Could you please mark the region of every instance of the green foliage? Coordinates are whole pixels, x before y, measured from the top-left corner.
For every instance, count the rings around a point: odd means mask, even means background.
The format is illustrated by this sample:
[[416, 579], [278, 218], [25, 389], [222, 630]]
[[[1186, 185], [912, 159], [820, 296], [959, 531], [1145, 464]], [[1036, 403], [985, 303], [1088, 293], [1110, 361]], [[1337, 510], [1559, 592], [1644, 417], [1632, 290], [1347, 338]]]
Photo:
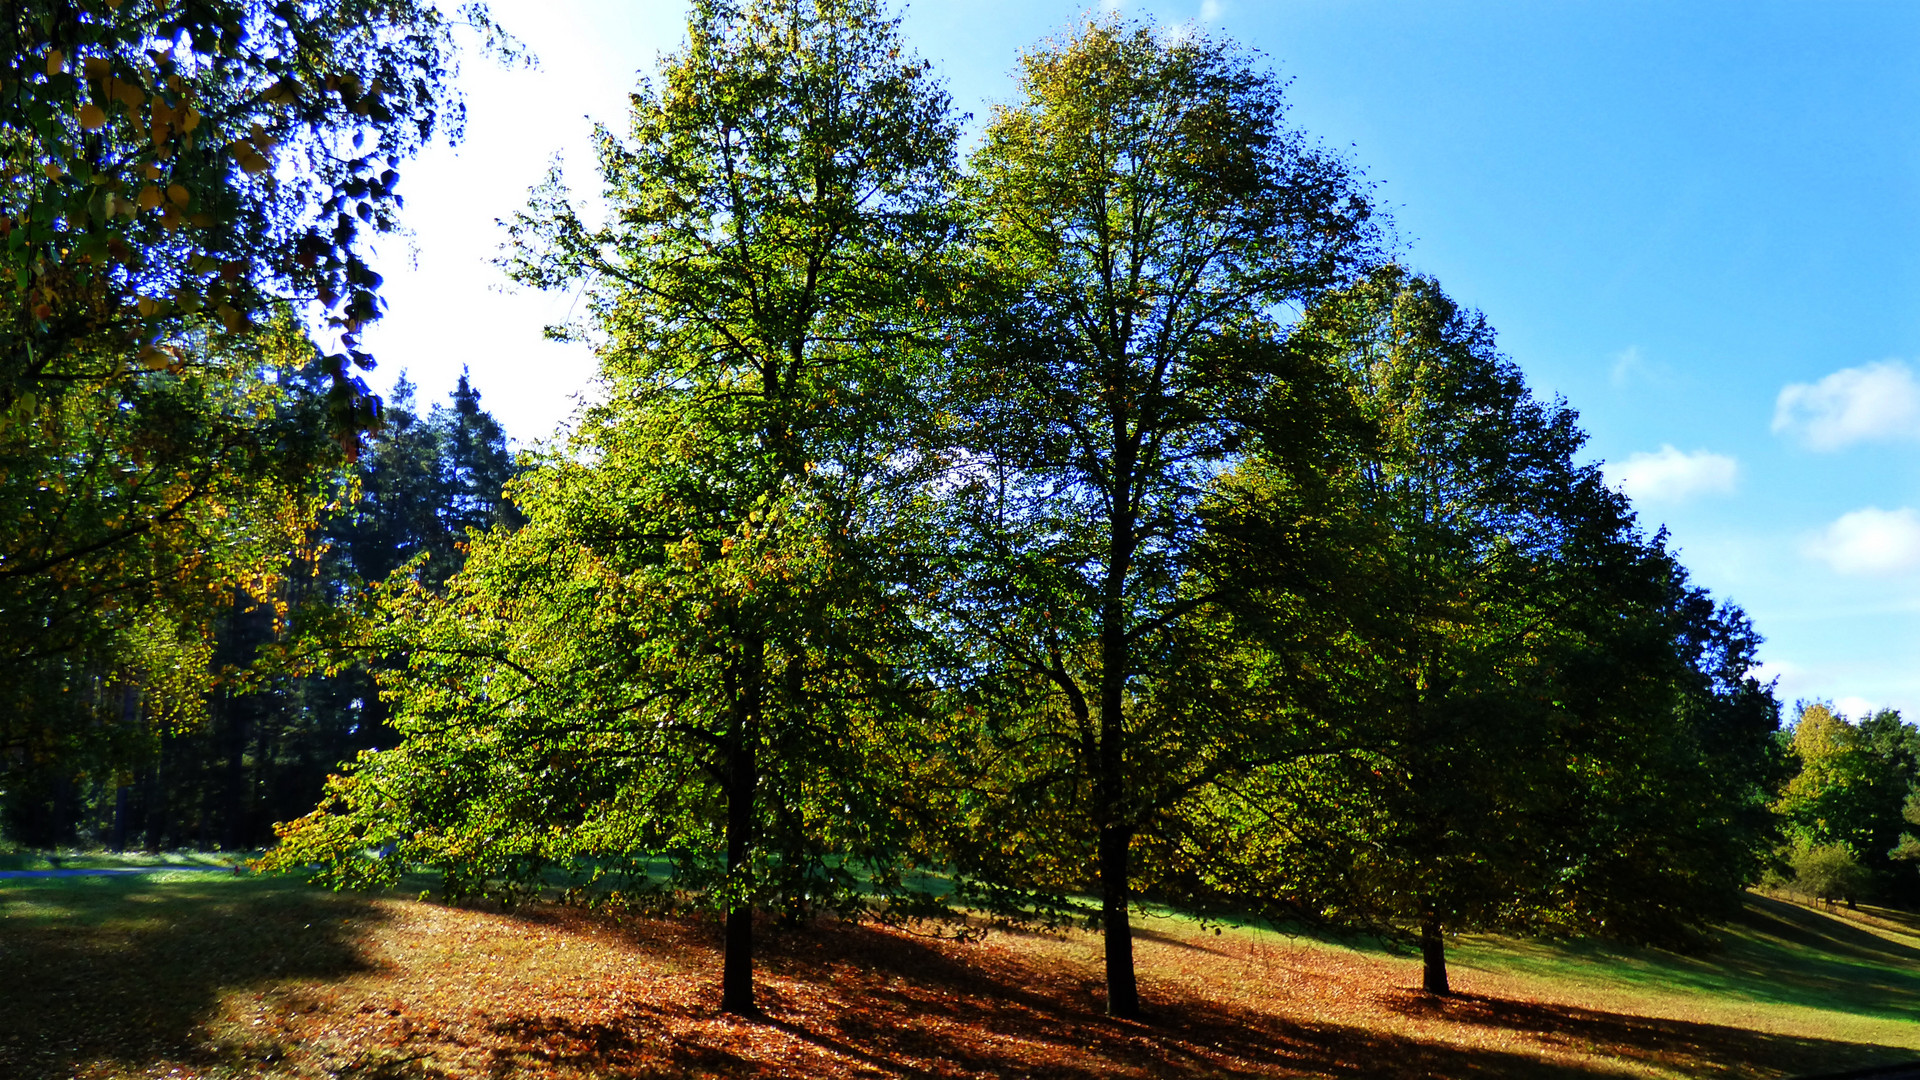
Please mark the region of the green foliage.
[[[12, 0], [0, 5], [0, 108], [0, 327], [0, 417], [21, 424], [69, 388], [117, 384], [139, 369], [176, 367], [198, 354], [182, 334], [240, 330], [280, 299], [319, 299], [340, 350], [324, 359], [330, 420], [347, 443], [377, 420], [377, 404], [351, 370], [373, 362], [359, 347], [359, 333], [381, 314], [380, 279], [364, 259], [365, 232], [392, 228], [398, 165], [441, 129], [461, 126], [448, 88], [454, 19], [431, 5], [411, 2], [218, 0], [189, 5]], [[512, 51], [478, 4], [461, 11], [497, 51]]]
[[[897, 555], [917, 514], [914, 491], [932, 464], [912, 458], [928, 420], [916, 403], [925, 318], [917, 309], [950, 228], [939, 205], [949, 185], [954, 125], [924, 63], [902, 55], [895, 25], [869, 3], [696, 4], [686, 47], [634, 96], [629, 140], [598, 136], [611, 224], [589, 230], [552, 181], [516, 224], [515, 276], [548, 287], [587, 277], [609, 397], [584, 419], [568, 452], [545, 459], [514, 488], [528, 525], [481, 540], [443, 597], [402, 581], [390, 585], [379, 647], [408, 661], [390, 680], [402, 746], [367, 758], [333, 789], [346, 814], [319, 813], [289, 828], [280, 865], [318, 857], [340, 885], [412, 860], [443, 870], [451, 892], [532, 888], [551, 864], [670, 857], [674, 890], [730, 913], [725, 1007], [750, 1011], [751, 910], [762, 902], [797, 917], [816, 907], [862, 908], [858, 875], [869, 867], [887, 889], [906, 841], [895, 810], [902, 756], [913, 745], [911, 651]], [[359, 859], [366, 846], [398, 844], [384, 863]]]
[[[1776, 708], [1752, 672], [1758, 639], [1739, 610], [1713, 604], [1577, 453], [1584, 438], [1565, 404], [1535, 400], [1481, 318], [1382, 256], [1366, 188], [1348, 165], [1285, 126], [1280, 84], [1228, 44], [1106, 21], [1023, 58], [1019, 97], [995, 115], [963, 176], [946, 98], [872, 0], [701, 0], [684, 46], [634, 96], [627, 134], [597, 133], [606, 223], [589, 225], [555, 173], [513, 223], [507, 267], [523, 284], [584, 289], [588, 319], [556, 331], [596, 342], [605, 401], [508, 484], [521, 528], [485, 507], [449, 511], [440, 494], [505, 474], [501, 457], [438, 473], [426, 464], [443, 429], [396, 419], [340, 549], [341, 578], [385, 579], [330, 615], [334, 666], [365, 660], [397, 743], [361, 756], [266, 861], [347, 888], [392, 883], [412, 865], [440, 871], [448, 894], [523, 897], [553, 885], [725, 912], [724, 1009], [750, 1011], [753, 911], [927, 912], [933, 903], [906, 886], [915, 864], [947, 863], [963, 900], [1043, 923], [1090, 916], [1082, 895], [1098, 894], [1112, 1012], [1137, 1012], [1128, 915], [1135, 898], [1422, 933], [1437, 960], [1443, 931], [1502, 926], [1677, 941], [1732, 908], [1771, 839]], [[468, 528], [469, 558], [425, 536], [428, 520]]]
[[1319, 439], [1317, 416], [1300, 423], [1314, 375], [1287, 349], [1278, 311], [1333, 284], [1378, 248], [1366, 193], [1346, 165], [1284, 126], [1280, 83], [1225, 44], [1106, 21], [1087, 24], [1074, 39], [1023, 56], [1016, 102], [996, 111], [963, 189], [984, 281], [949, 385], [967, 479], [953, 514], [955, 590], [946, 616], [975, 649], [986, 695], [980, 740], [1001, 799], [983, 803], [962, 857], [980, 877], [1028, 885], [1038, 901], [1097, 882], [1108, 949], [1109, 1009], [1135, 1012], [1128, 916], [1134, 839], [1153, 834], [1173, 803], [1211, 778], [1293, 749], [1285, 719], [1210, 686], [1216, 641], [1195, 621], [1218, 597], [1191, 581], [1201, 504], [1213, 475], [1244, 446], [1271, 441], [1283, 456], [1311, 457], [1296, 442]]
[[1920, 885], [1904, 853], [1909, 851], [1906, 808], [1913, 802], [1920, 773], [1920, 730], [1902, 720], [1897, 710], [1880, 710], [1856, 726], [1818, 702], [1800, 704], [1787, 749], [1795, 770], [1775, 805], [1794, 851], [1837, 845], [1851, 852], [1870, 879], [1869, 892], [1895, 902], [1909, 903], [1920, 897]]
[[1623, 500], [1572, 457], [1583, 439], [1568, 408], [1535, 401], [1479, 316], [1456, 307], [1434, 283], [1389, 266], [1315, 304], [1295, 330], [1295, 345], [1339, 370], [1367, 433], [1318, 491], [1257, 458], [1224, 476], [1212, 497], [1209, 539], [1235, 626], [1231, 636], [1289, 669], [1291, 694], [1342, 737], [1344, 752], [1307, 755], [1199, 792], [1187, 805], [1196, 890], [1286, 915], [1375, 928], [1421, 928], [1435, 962], [1441, 932], [1468, 928], [1579, 929], [1671, 941], [1736, 906], [1765, 838], [1772, 699], [1750, 674], [1756, 641], [1742, 616], [1692, 591], [1660, 540], [1643, 540]]
[[[513, 470], [498, 426], [479, 406], [477, 392], [463, 382], [450, 405], [417, 417], [405, 380], [357, 463], [347, 468], [322, 433], [322, 419], [311, 395], [296, 397], [286, 419], [291, 427], [272, 436], [281, 453], [303, 445], [318, 456], [308, 492], [326, 501], [299, 511], [305, 527], [266, 544], [258, 567], [271, 578], [261, 594], [228, 587], [204, 598], [183, 615], [200, 650], [168, 673], [195, 685], [183, 700], [192, 722], [159, 724], [152, 717], [167, 706], [153, 691], [119, 698], [117, 718], [96, 712], [88, 721], [108, 742], [37, 755], [9, 778], [5, 825], [15, 836], [41, 846], [79, 842], [112, 846], [252, 848], [271, 840], [270, 823], [296, 817], [312, 807], [328, 774], [363, 749], [392, 743], [384, 703], [365, 665], [354, 664], [330, 673], [312, 670], [314, 656], [340, 652], [355, 641], [338, 637], [368, 576], [377, 579], [419, 555], [421, 579], [436, 584], [460, 565], [467, 528], [479, 522], [510, 521], [499, 490]], [[226, 495], [257, 500], [268, 493], [232, 477]], [[113, 612], [82, 611], [73, 616], [82, 624]], [[46, 721], [47, 704], [37, 700], [31, 708]]]
[[1796, 837], [1787, 852], [1787, 863], [1794, 877], [1788, 882], [1790, 888], [1810, 898], [1828, 902], [1845, 901], [1851, 904], [1859, 898], [1871, 884], [1869, 874], [1846, 845], [1838, 843], [1813, 843], [1803, 837]]
[[334, 587], [348, 591], [358, 584], [382, 581], [414, 559], [425, 557], [415, 573], [430, 584], [439, 585], [461, 565], [469, 532], [516, 525], [522, 520], [502, 493], [517, 471], [499, 423], [479, 405], [480, 395], [463, 373], [453, 392], [451, 407], [437, 404], [423, 416], [414, 405], [412, 385], [402, 375], [384, 412], [382, 426], [369, 440], [367, 452], [356, 465], [357, 493], [327, 524], [327, 564], [321, 573], [339, 579]]
[[15, 777], [43, 767], [88, 769], [110, 776], [145, 751], [158, 732], [182, 729], [202, 716], [206, 693], [233, 674], [216, 663], [212, 624], [231, 603], [264, 604], [284, 615], [283, 577], [291, 554], [308, 547], [317, 518], [331, 499], [340, 456], [323, 433], [312, 346], [286, 315], [242, 338], [204, 336], [195, 363], [177, 372], [149, 372], [97, 393], [68, 395], [27, 422], [0, 429], [0, 702], [0, 770]]

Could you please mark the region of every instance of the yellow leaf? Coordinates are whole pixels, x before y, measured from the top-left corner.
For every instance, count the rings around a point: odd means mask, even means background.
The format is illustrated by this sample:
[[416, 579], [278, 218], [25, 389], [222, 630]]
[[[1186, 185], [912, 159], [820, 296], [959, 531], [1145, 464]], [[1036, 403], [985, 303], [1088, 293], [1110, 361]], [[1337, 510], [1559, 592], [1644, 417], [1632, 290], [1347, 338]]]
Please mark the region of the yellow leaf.
[[176, 205], [182, 207], [186, 206], [190, 199], [190, 194], [187, 188], [180, 184], [176, 183], [169, 186], [166, 191], [167, 198]]
[[44, 167], [45, 174], [49, 179], [56, 180], [60, 179], [64, 172], [63, 168], [56, 162], [47, 162]]
[[66, 68], [66, 56], [63, 50], [56, 48], [48, 52], [46, 60], [46, 74], [50, 77], [64, 72]]
[[151, 210], [159, 206], [161, 201], [161, 194], [157, 187], [148, 184], [139, 192], [136, 201], [141, 210]]
[[110, 64], [108, 60], [102, 57], [88, 57], [83, 62], [83, 68], [88, 78], [105, 78], [110, 72]]
[[106, 122], [106, 116], [103, 110], [97, 105], [90, 103], [80, 106], [77, 115], [82, 128], [87, 131], [96, 131], [102, 128]]
[[189, 105], [180, 124], [182, 131], [191, 132], [199, 125], [201, 118], [200, 114]]

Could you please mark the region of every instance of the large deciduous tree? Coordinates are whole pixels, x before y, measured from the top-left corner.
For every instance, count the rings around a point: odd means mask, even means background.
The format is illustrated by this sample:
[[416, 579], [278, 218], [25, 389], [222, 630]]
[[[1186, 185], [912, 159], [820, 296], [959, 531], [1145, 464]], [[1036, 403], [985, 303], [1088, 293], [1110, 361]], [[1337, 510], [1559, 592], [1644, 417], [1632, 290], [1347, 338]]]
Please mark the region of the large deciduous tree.
[[[196, 355], [179, 344], [188, 327], [239, 329], [276, 301], [318, 302], [339, 346], [324, 359], [332, 424], [345, 441], [374, 422], [378, 407], [352, 369], [371, 365], [358, 336], [381, 313], [380, 278], [365, 261], [366, 236], [393, 226], [399, 165], [439, 130], [459, 129], [460, 112], [447, 87], [455, 20], [431, 4], [358, 0], [233, 0], [172, 4], [8, 0], [0, 10], [0, 228], [0, 417], [19, 423], [69, 388], [115, 384], [132, 368], [178, 366]], [[461, 11], [497, 47], [504, 44], [479, 4]]]
[[794, 916], [818, 905], [860, 906], [853, 875], [873, 865], [885, 886], [888, 856], [904, 843], [896, 814], [875, 795], [913, 741], [899, 723], [911, 703], [903, 662], [903, 572], [890, 565], [927, 459], [918, 395], [924, 302], [945, 240], [955, 125], [925, 63], [903, 53], [895, 23], [869, 0], [702, 0], [693, 7], [687, 42], [634, 97], [628, 138], [600, 133], [608, 224], [591, 228], [570, 208], [556, 180], [516, 222], [515, 276], [542, 287], [587, 281], [607, 400], [584, 417], [568, 454], [551, 457], [517, 483], [527, 526], [480, 542], [444, 599], [409, 593], [393, 633], [412, 662], [393, 684], [403, 745], [364, 761], [337, 789], [353, 812], [311, 817], [290, 830], [287, 851], [331, 850], [343, 875], [365, 838], [396, 838], [399, 857], [433, 863], [475, 886], [494, 876], [525, 883], [533, 869], [573, 857], [670, 860], [674, 884], [726, 913], [722, 1008], [751, 1014], [754, 907], [771, 904]]
[[1466, 928], [1580, 928], [1664, 940], [1725, 910], [1755, 872], [1762, 842], [1772, 698], [1751, 677], [1754, 640], [1742, 617], [1690, 589], [1659, 538], [1643, 539], [1622, 496], [1605, 488], [1597, 468], [1574, 461], [1583, 437], [1569, 408], [1535, 399], [1480, 317], [1453, 304], [1434, 282], [1390, 265], [1316, 303], [1295, 331], [1296, 343], [1339, 369], [1370, 434], [1320, 505], [1342, 523], [1326, 529], [1360, 602], [1320, 605], [1270, 568], [1276, 539], [1298, 534], [1300, 498], [1256, 459], [1221, 482], [1212, 519], [1217, 572], [1247, 584], [1231, 605], [1248, 641], [1291, 657], [1317, 646], [1296, 691], [1352, 736], [1352, 755], [1297, 760], [1200, 794], [1192, 806], [1215, 836], [1233, 836], [1212, 876], [1222, 891], [1339, 922], [1413, 929], [1423, 945], [1426, 989], [1447, 993], [1444, 934]]
[[[1022, 58], [1017, 98], [993, 115], [964, 190], [989, 304], [967, 333], [951, 390], [964, 448], [953, 626], [982, 643], [975, 657], [1006, 692], [980, 715], [998, 716], [987, 734], [1008, 799], [986, 817], [1007, 836], [980, 839], [976, 852], [1004, 852], [1014, 829], [1034, 846], [1026, 873], [1033, 885], [1099, 892], [1110, 1012], [1138, 1014], [1130, 922], [1137, 841], [1186, 790], [1267, 750], [1217, 727], [1223, 714], [1174, 685], [1209, 653], [1181, 628], [1218, 597], [1189, 587], [1202, 501], [1214, 475], [1244, 449], [1264, 440], [1283, 458], [1320, 436], [1311, 405], [1312, 365], [1286, 346], [1286, 311], [1345, 278], [1377, 252], [1370, 202], [1349, 166], [1285, 125], [1280, 83], [1228, 44], [1105, 20]], [[1013, 866], [974, 867], [1003, 880]]]

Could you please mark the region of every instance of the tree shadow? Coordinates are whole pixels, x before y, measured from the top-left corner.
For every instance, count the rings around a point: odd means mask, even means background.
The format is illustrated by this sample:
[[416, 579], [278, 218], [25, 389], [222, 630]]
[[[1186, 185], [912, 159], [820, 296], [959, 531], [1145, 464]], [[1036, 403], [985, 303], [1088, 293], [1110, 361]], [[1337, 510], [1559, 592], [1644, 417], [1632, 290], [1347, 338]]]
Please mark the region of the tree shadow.
[[[1894, 941], [1848, 922], [1844, 918], [1765, 896], [1750, 895], [1741, 919], [1742, 923], [1758, 931], [1798, 946], [1868, 963], [1920, 965], [1920, 949]], [[1920, 933], [1907, 929], [1908, 934]]]
[[1544, 1041], [1574, 1047], [1598, 1044], [1613, 1047], [1616, 1054], [1631, 1061], [1682, 1070], [1685, 1075], [1703, 1077], [1750, 1076], [1756, 1063], [1793, 1075], [1859, 1064], [1874, 1064], [1911, 1060], [1912, 1051], [1838, 1040], [1788, 1036], [1728, 1026], [1470, 994], [1435, 997], [1410, 988], [1376, 994], [1377, 1002], [1404, 1015], [1426, 1019], [1441, 1019], [1482, 1028], [1526, 1032]]
[[1460, 949], [1458, 968], [1534, 975], [1551, 980], [1593, 981], [1580, 969], [1603, 970], [1614, 987], [1637, 987], [1654, 992], [1692, 992], [1735, 1001], [1796, 1006], [1872, 1018], [1910, 1021], [1920, 1018], [1920, 948], [1875, 933], [1842, 916], [1750, 893], [1740, 919], [1718, 929], [1716, 947], [1700, 953], [1679, 953], [1589, 939], [1556, 941], [1492, 940]]
[[1697, 985], [1752, 1000], [1851, 1012], [1863, 1016], [1920, 1019], [1920, 949], [1873, 933], [1835, 916], [1765, 897], [1750, 895], [1739, 923], [1722, 933], [1724, 947], [1712, 956], [1686, 964], [1685, 976]]
[[110, 1059], [138, 1069], [150, 1062], [200, 1060], [217, 1051], [205, 1043], [205, 1028], [226, 992], [287, 979], [335, 978], [370, 969], [353, 942], [380, 913], [369, 898], [331, 894], [282, 879], [196, 877], [182, 880], [106, 877], [13, 881], [0, 885], [0, 969], [11, 986], [0, 994], [0, 1076], [30, 1080], [71, 1077], [78, 1063]]
[[[1572, 1078], [1610, 1071], [1547, 1061], [1524, 1049], [1466, 1046], [1343, 1023], [1297, 1018], [1207, 999], [1149, 980], [1144, 991], [1152, 1022], [1134, 1023], [1104, 1016], [1099, 981], [1086, 967], [1038, 964], [1003, 951], [924, 941], [868, 927], [820, 923], [807, 932], [776, 935], [764, 943], [760, 994], [766, 1021], [726, 1021], [711, 1010], [712, 987], [700, 987], [677, 1000], [636, 1003], [604, 1021], [588, 1023], [561, 1016], [517, 1016], [495, 1027], [511, 1044], [497, 1051], [498, 1076], [538, 1064], [568, 1064], [602, 1075], [735, 1074], [994, 1077], [1081, 1080], [1119, 1076], [1180, 1078], [1253, 1076]], [[1482, 997], [1428, 999], [1411, 991], [1389, 991], [1376, 1004], [1414, 1019], [1438, 1019], [1494, 1033], [1527, 1032], [1534, 1041], [1576, 1052], [1598, 1045], [1625, 1059], [1707, 1077], [1751, 1075], [1757, 1067], [1797, 1073], [1891, 1059], [1895, 1051], [1865, 1044], [1764, 1034], [1722, 1026]], [[815, 1058], [804, 1066], [742, 1050], [759, 1043], [741, 1032], [752, 1029], [799, 1044]]]

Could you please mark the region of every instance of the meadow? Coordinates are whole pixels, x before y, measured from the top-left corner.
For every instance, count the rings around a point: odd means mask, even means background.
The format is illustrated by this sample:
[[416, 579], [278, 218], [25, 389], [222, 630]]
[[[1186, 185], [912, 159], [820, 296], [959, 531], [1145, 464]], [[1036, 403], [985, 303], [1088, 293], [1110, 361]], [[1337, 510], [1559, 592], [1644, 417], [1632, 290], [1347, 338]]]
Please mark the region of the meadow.
[[1139, 919], [1144, 1024], [1104, 1017], [1097, 936], [998, 932], [968, 943], [892, 928], [827, 921], [766, 933], [761, 950], [762, 1021], [735, 1019], [717, 1010], [719, 927], [700, 918], [614, 918], [565, 907], [451, 907], [411, 898], [327, 893], [285, 878], [167, 870], [136, 876], [0, 879], [0, 1075], [24, 1079], [144, 1077], [273, 1078], [597, 1077], [1355, 1077], [1784, 1077], [1920, 1058], [1920, 919], [1883, 909], [1829, 910], [1756, 894], [1713, 952], [1696, 955], [1578, 943], [1466, 937], [1454, 948], [1454, 998], [1421, 996], [1417, 958], [1371, 942], [1338, 942], [1249, 928], [1212, 929], [1178, 918]]

